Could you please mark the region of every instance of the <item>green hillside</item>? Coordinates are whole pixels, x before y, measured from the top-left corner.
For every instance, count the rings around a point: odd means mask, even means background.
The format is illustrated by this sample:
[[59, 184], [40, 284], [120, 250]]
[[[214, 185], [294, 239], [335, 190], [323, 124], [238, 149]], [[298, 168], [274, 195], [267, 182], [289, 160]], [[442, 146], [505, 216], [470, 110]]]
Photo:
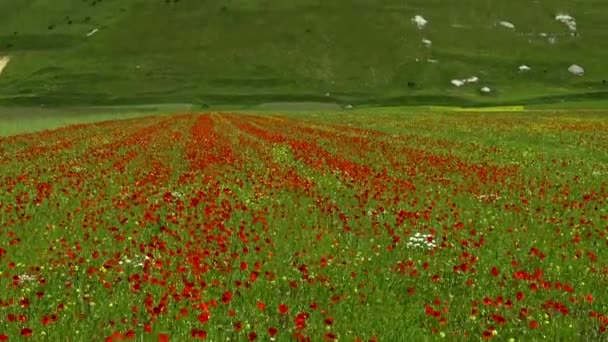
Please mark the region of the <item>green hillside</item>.
[[[0, 56], [10, 56], [11, 60], [0, 77], [0, 104], [119, 104], [142, 103], [252, 103], [298, 101], [399, 104], [435, 103], [468, 105], [487, 104], [535, 103], [608, 97], [608, 20], [608, 3], [604, 0], [509, 0], [256, 0], [0, 0]], [[563, 23], [554, 18], [559, 13], [569, 14], [577, 20], [576, 35]], [[479, 83], [456, 87], [449, 82], [454, 79], [465, 79], [474, 76], [479, 78]], [[585, 68], [584, 77], [573, 76], [567, 70], [574, 63]], [[429, 23], [420, 30], [411, 20], [416, 15], [422, 15]], [[500, 25], [500, 20], [514, 24], [514, 30]], [[524, 64], [532, 69], [521, 73], [518, 68]], [[482, 95], [480, 89], [486, 85], [492, 91]], [[432, 46], [426, 46], [421, 39], [432, 40]]]

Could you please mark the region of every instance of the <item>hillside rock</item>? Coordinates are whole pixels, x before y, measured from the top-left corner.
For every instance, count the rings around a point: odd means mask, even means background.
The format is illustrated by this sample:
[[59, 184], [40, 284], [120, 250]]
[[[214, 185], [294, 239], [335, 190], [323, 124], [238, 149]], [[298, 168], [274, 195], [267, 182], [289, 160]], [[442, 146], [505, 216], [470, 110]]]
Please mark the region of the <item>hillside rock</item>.
[[568, 68], [568, 70], [569, 72], [574, 75], [579, 76], [583, 76], [584, 74], [584, 70], [581, 66], [574, 64]]

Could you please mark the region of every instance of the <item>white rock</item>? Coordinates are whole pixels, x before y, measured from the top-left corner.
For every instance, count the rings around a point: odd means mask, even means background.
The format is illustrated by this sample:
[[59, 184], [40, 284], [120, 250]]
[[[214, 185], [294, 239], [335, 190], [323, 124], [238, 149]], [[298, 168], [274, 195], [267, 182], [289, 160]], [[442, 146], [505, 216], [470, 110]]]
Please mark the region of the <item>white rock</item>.
[[465, 80], [468, 83], [477, 83], [479, 80], [479, 78], [475, 76], [473, 76]]
[[92, 30], [93, 31], [88, 32], [86, 36], [89, 37], [93, 35], [99, 31], [100, 30], [96, 28]]
[[574, 75], [579, 76], [583, 76], [584, 74], [584, 70], [581, 66], [574, 64], [568, 68], [568, 71]]
[[412, 17], [412, 22], [416, 24], [419, 30], [425, 27], [428, 23], [428, 21], [421, 16], [420, 15], [416, 15], [413, 19]]
[[0, 57], [0, 74], [1, 74], [10, 61], [10, 57], [6, 56], [2, 57]]
[[425, 46], [430, 48], [432, 45], [432, 41], [427, 39], [422, 39], [422, 42]]
[[353, 106], [349, 104], [345, 106], [345, 109], [352, 109], [353, 107]]
[[434, 59], [427, 59], [427, 62], [430, 63], [434, 64], [438, 63], [438, 60]]
[[506, 21], [501, 21], [498, 23], [501, 27], [502, 26], [509, 29], [515, 29], [515, 25], [513, 23]]
[[553, 36], [548, 38], [548, 42], [552, 45], [556, 43], [557, 41], [556, 37]]
[[452, 84], [457, 87], [460, 87], [464, 85], [466, 83], [460, 80], [455, 80], [457, 79], [453, 80], [452, 79], [451, 84]]
[[567, 14], [557, 14], [555, 18], [556, 20], [561, 22], [567, 25], [570, 30], [571, 31], [575, 32], [577, 29], [577, 24], [575, 19], [571, 16]]
[[532, 69], [526, 65], [522, 65], [519, 67], [519, 71], [524, 72], [530, 71]]
[[492, 90], [488, 87], [483, 87], [482, 89], [481, 87], [481, 92], [486, 93], [490, 93], [491, 91]]
[[328, 92], [326, 93], [325, 94], [326, 97], [330, 97], [332, 95]]

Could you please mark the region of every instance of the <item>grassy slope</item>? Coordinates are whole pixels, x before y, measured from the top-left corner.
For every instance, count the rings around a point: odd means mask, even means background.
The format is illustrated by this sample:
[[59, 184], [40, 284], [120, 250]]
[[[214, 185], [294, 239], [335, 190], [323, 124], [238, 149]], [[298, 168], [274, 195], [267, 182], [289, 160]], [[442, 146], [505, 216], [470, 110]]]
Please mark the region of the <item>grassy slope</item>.
[[[551, 0], [534, 3], [528, 0], [398, 1], [345, 0], [325, 1], [180, 0], [167, 2], [162, 0], [23, 0], [19, 2], [0, 0], [0, 53], [14, 57], [0, 79], [0, 104], [101, 104], [124, 103], [233, 103], [313, 101], [398, 104], [435, 103], [472, 105], [481, 103], [506, 104], [516, 102], [540, 103], [559, 100], [558, 95], [573, 100], [592, 100], [607, 94], [608, 69], [600, 61], [608, 59], [608, 24], [604, 19], [608, 4], [602, 0], [575, 1]], [[555, 14], [562, 11], [574, 15], [579, 25], [579, 38], [570, 37], [566, 26], [554, 20]], [[480, 77], [483, 84], [457, 89], [450, 85], [450, 79], [473, 76]], [[584, 65], [586, 77], [574, 78], [566, 70], [571, 63]], [[431, 23], [420, 31], [409, 20], [416, 14], [422, 14]], [[517, 26], [515, 31], [495, 26], [498, 20], [509, 20]], [[538, 35], [542, 32], [557, 34], [557, 44], [552, 45]], [[495, 95], [482, 97], [478, 89], [485, 84], [496, 90]], [[518, 73], [517, 68], [523, 62], [534, 69], [526, 74]], [[422, 37], [433, 40], [433, 47], [427, 50], [421, 42]], [[439, 59], [438, 65], [424, 62], [427, 58]], [[85, 34], [95, 28], [100, 31], [89, 38]]]

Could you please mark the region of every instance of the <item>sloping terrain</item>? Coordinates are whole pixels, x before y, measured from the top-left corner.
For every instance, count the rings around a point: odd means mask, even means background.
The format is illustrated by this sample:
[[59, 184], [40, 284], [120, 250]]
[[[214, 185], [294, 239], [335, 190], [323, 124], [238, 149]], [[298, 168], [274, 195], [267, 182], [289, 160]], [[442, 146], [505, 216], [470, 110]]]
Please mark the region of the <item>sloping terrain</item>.
[[[535, 103], [553, 101], [602, 98], [608, 91], [608, 71], [602, 61], [608, 59], [607, 21], [608, 3], [602, 0], [575, 1], [557, 0], [532, 1], [526, 0], [401, 1], [341, 0], [328, 1], [278, 0], [253, 1], [245, 0], [53, 0], [0, 0], [0, 56], [11, 56], [11, 61], [0, 77], [0, 104], [50, 104], [185, 103], [254, 103], [299, 101], [400, 104], [407, 103], [480, 104]], [[584, 67], [585, 76], [574, 76], [567, 70], [572, 63]], [[477, 83], [456, 87], [450, 81], [479, 78]], [[576, 23], [575, 31], [570, 22], [555, 20], [558, 14], [570, 15]], [[428, 24], [420, 28], [412, 19], [419, 14]], [[530, 66], [530, 71], [519, 71], [521, 65]], [[484, 94], [479, 90], [487, 86], [491, 92]]]

